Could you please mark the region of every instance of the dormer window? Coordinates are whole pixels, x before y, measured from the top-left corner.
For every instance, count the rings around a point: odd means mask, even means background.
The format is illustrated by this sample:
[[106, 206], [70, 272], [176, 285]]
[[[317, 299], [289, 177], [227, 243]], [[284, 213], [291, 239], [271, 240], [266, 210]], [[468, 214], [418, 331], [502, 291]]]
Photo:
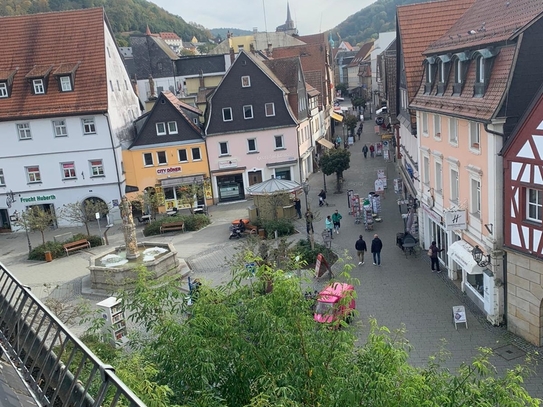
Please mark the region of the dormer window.
[[35, 79], [34, 78], [33, 83], [34, 94], [45, 94], [45, 90], [44, 83], [43, 79]]
[[9, 96], [8, 91], [7, 83], [3, 82], [0, 82], [0, 98], [6, 98]]
[[12, 83], [13, 85], [13, 79], [17, 71], [18, 70], [9, 70], [7, 71], [0, 71], [0, 98], [6, 98], [10, 97], [11, 93]]
[[434, 57], [427, 57], [425, 63], [425, 86], [424, 91], [425, 95], [430, 93], [434, 83], [435, 79], [435, 74], [436, 58]]
[[72, 91], [72, 87], [71, 80], [69, 76], [61, 76], [60, 79], [61, 91], [64, 92]]
[[61, 92], [70, 92], [74, 90], [75, 86], [75, 73], [80, 63], [61, 63], [53, 73], [57, 80], [60, 93]]
[[494, 59], [498, 52], [494, 47], [490, 47], [488, 48], [481, 49], [474, 52], [475, 73], [474, 96], [477, 97], [483, 97], [486, 91], [489, 82], [490, 74]]
[[485, 66], [484, 59], [482, 56], [478, 56], [476, 60], [476, 82], [479, 83], [484, 83], [485, 79]]
[[456, 59], [455, 64], [454, 78], [455, 84], [460, 84], [463, 82], [462, 77], [462, 62], [460, 59]]
[[449, 55], [440, 55], [437, 59], [437, 74], [438, 78], [437, 79], [437, 95], [444, 95], [449, 76], [450, 68], [450, 60], [451, 60]]

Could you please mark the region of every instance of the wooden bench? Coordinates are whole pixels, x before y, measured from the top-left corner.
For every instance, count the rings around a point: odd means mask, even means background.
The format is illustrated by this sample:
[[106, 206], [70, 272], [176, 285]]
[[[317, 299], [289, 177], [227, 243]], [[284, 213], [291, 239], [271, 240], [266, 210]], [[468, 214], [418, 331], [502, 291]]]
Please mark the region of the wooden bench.
[[160, 226], [160, 233], [165, 233], [165, 232], [181, 230], [183, 233], [185, 229], [183, 221], [179, 221], [177, 222], [173, 222], [165, 223]]
[[70, 252], [79, 250], [85, 248], [91, 248], [91, 245], [89, 241], [85, 239], [80, 240], [64, 244], [63, 243], [63, 247], [66, 252], [66, 253], [68, 257]]

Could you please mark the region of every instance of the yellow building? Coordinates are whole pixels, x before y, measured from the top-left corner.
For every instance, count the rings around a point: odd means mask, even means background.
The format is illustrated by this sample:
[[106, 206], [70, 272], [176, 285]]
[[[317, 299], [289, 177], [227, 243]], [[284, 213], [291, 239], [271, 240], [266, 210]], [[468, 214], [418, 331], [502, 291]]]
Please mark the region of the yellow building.
[[201, 111], [180, 101], [169, 90], [161, 93], [151, 111], [135, 121], [136, 136], [129, 148], [123, 151], [123, 160], [127, 186], [127, 194], [130, 200], [138, 200], [143, 193], [156, 194], [160, 206], [158, 212], [165, 212], [174, 208], [181, 209], [211, 204], [212, 196], [206, 147], [200, 123]]

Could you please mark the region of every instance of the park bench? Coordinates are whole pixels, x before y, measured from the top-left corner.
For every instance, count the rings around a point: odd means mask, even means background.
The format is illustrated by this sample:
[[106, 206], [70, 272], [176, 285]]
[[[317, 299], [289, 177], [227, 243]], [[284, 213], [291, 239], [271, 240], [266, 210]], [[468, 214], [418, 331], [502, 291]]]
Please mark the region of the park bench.
[[79, 250], [85, 248], [90, 248], [91, 246], [90, 242], [89, 241], [85, 239], [81, 239], [73, 242], [63, 244], [63, 247], [66, 252], [66, 253], [68, 257], [70, 252]]
[[177, 222], [173, 222], [165, 223], [160, 226], [160, 233], [163, 233], [171, 231], [176, 231], [180, 230], [184, 233], [184, 223], [183, 221], [179, 221]]

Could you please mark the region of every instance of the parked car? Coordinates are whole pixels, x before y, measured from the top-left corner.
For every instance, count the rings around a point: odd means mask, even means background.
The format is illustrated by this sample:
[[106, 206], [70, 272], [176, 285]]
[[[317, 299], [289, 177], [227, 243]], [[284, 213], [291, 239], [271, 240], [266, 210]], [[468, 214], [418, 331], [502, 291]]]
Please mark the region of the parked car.
[[329, 285], [318, 294], [316, 307], [314, 315], [314, 320], [320, 323], [325, 323], [332, 324], [336, 327], [339, 327], [339, 322], [343, 320], [350, 324], [353, 317], [356, 307], [354, 286], [346, 283], [340, 283], [336, 282]]

